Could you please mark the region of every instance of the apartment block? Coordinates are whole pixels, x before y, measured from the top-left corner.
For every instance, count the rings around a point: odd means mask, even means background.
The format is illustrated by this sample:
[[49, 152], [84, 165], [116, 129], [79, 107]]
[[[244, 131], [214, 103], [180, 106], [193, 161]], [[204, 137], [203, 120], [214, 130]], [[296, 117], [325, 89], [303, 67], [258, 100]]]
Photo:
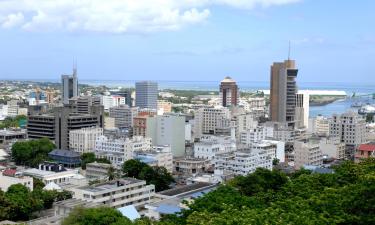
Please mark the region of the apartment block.
[[308, 165], [319, 166], [323, 165], [323, 157], [322, 152], [319, 146], [319, 140], [313, 139], [305, 139], [301, 140], [298, 140], [294, 142], [294, 168], [299, 169], [305, 165]]
[[147, 185], [145, 181], [132, 178], [125, 178], [109, 182], [97, 184], [93, 186], [87, 186], [73, 189], [75, 199], [78, 199], [101, 204], [101, 205], [114, 208], [118, 208], [130, 205], [132, 205], [139, 209], [143, 208], [145, 204], [150, 203], [154, 197], [155, 193], [155, 185]]

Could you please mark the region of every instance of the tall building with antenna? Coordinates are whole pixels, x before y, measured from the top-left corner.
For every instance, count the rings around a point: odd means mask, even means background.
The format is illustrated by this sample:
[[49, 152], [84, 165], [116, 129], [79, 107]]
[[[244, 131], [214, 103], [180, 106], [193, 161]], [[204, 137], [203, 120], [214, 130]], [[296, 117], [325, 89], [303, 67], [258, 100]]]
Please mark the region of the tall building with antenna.
[[77, 72], [77, 68], [76, 63], [74, 63], [73, 68], [73, 74], [71, 75], [62, 75], [61, 77], [62, 85], [61, 92], [62, 100], [63, 104], [69, 104], [69, 99], [74, 98], [72, 97], [77, 97], [79, 96], [78, 81]]
[[282, 123], [287, 123], [289, 127], [295, 128], [296, 118], [296, 100], [297, 88], [296, 79], [298, 71], [295, 65], [295, 60], [290, 60], [290, 41], [289, 44], [288, 59], [283, 62], [275, 62], [271, 65], [270, 74], [270, 115], [271, 121]]

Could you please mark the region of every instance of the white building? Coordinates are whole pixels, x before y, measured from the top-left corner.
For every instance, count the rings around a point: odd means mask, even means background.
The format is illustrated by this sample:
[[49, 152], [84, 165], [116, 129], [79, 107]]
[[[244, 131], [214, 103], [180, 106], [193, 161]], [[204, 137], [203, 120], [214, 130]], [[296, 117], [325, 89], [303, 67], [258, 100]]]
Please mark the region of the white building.
[[322, 152], [319, 146], [319, 142], [318, 140], [310, 139], [306, 139], [302, 140], [294, 141], [294, 165], [296, 169], [299, 169], [305, 165], [309, 165], [320, 166], [323, 164], [323, 157]]
[[88, 152], [94, 152], [95, 142], [98, 137], [103, 135], [103, 128], [91, 127], [93, 128], [84, 128], [75, 130], [71, 130], [69, 133], [69, 149], [80, 153], [80, 154]]
[[205, 135], [201, 137], [199, 142], [194, 143], [194, 158], [213, 160], [216, 154], [219, 154], [232, 152], [236, 150], [236, 145], [235, 140], [233, 137], [229, 136], [221, 136]]
[[[68, 183], [72, 179], [78, 175], [78, 170], [76, 169], [65, 169], [60, 165], [45, 164], [41, 164], [38, 169], [34, 168], [28, 169], [23, 171], [22, 174], [28, 176], [29, 176], [40, 179], [43, 183], [47, 185], [52, 182], [58, 185], [61, 184]], [[56, 168], [57, 165], [58, 169], [59, 170], [55, 170], [54, 167]]]
[[218, 129], [220, 129], [226, 127], [230, 127], [230, 122], [231, 118], [229, 109], [224, 107], [219, 106], [221, 107], [203, 107], [199, 108], [195, 111], [194, 124], [194, 136], [195, 138], [199, 138], [204, 134], [216, 134]]
[[296, 109], [295, 116], [296, 116], [295, 120], [297, 121], [296, 126], [302, 128], [308, 128], [309, 122], [309, 105], [310, 95], [308, 91], [301, 91], [300, 89], [296, 95]]
[[146, 138], [139, 136], [135, 136], [131, 139], [128, 138], [124, 139], [110, 139], [105, 136], [101, 136], [96, 139], [95, 145], [95, 155], [99, 158], [105, 158], [109, 160], [116, 168], [120, 168], [124, 162], [128, 160], [133, 159], [133, 151], [145, 151], [151, 149], [151, 138]]
[[0, 120], [4, 120], [8, 115], [8, 105], [0, 104]]
[[354, 156], [355, 148], [359, 145], [366, 142], [367, 137], [366, 132], [366, 120], [356, 113], [351, 111], [338, 115], [334, 114], [330, 122], [329, 135], [339, 137], [340, 141], [346, 143], [346, 158], [353, 158]]
[[237, 175], [246, 175], [249, 173], [255, 172], [256, 168], [265, 168], [271, 170], [272, 168], [272, 158], [267, 155], [269, 154], [265, 151], [253, 150], [247, 150], [245, 151], [239, 151], [232, 153], [219, 154], [215, 156], [215, 171], [229, 172], [233, 173]]
[[240, 143], [246, 147], [251, 147], [253, 144], [262, 140], [269, 139], [273, 138], [273, 127], [259, 126], [251, 129], [249, 129], [240, 133]]
[[20, 106], [19, 108], [18, 101], [16, 100], [11, 100], [7, 102], [7, 107], [8, 111], [7, 112], [7, 116], [14, 117], [18, 115], [19, 115], [19, 111], [18, 113]]
[[0, 173], [0, 190], [6, 192], [11, 185], [17, 184], [21, 184], [28, 188], [31, 192], [33, 189], [33, 178], [29, 176], [7, 176], [2, 174], [4, 173]]
[[84, 200], [90, 202], [99, 203], [104, 206], [116, 208], [132, 205], [139, 209], [143, 207], [153, 199], [155, 194], [155, 185], [147, 185], [145, 181], [132, 178], [124, 178], [117, 180], [113, 181], [99, 184], [92, 186], [87, 186], [73, 189], [74, 194], [74, 198]]
[[105, 110], [109, 110], [109, 108], [114, 107], [121, 105], [125, 105], [126, 103], [126, 98], [122, 96], [114, 95], [105, 95], [101, 96], [101, 103], [104, 107]]
[[268, 156], [272, 158], [272, 160], [274, 159], [278, 159], [280, 163], [285, 161], [285, 142], [272, 140], [262, 140], [258, 142], [253, 144], [251, 148], [252, 149], [267, 152]]
[[329, 134], [329, 122], [330, 122], [329, 118], [322, 116], [318, 116], [315, 118], [310, 118], [309, 120], [309, 124], [308, 131], [311, 133], [316, 134], [320, 136], [328, 136]]
[[185, 117], [180, 115], [170, 114], [165, 114], [161, 116], [160, 115], [152, 117], [148, 117], [146, 121], [146, 137], [152, 138], [152, 143], [157, 146], [160, 145], [170, 145], [173, 156], [177, 157], [185, 155]]
[[164, 167], [166, 168], [168, 172], [172, 173], [173, 171], [173, 156], [171, 150], [169, 146], [153, 146], [151, 150], [143, 151], [138, 151], [134, 152], [134, 158], [146, 163], [151, 166], [155, 166]]
[[324, 157], [325, 156], [326, 156], [330, 158], [339, 159], [345, 159], [345, 143], [341, 142], [339, 138], [337, 137], [326, 137], [328, 138], [323, 138], [320, 140], [319, 147]]

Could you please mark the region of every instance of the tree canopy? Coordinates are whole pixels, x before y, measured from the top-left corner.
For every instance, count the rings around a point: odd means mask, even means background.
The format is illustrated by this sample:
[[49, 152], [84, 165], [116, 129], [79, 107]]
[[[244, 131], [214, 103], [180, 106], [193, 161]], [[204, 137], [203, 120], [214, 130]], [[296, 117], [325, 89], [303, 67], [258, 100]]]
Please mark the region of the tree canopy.
[[89, 163], [95, 162], [102, 163], [111, 164], [111, 163], [108, 159], [104, 158], [96, 158], [95, 154], [90, 152], [88, 153], [83, 153], [81, 156], [81, 165], [82, 169], [86, 169], [86, 164]]
[[153, 167], [152, 167], [145, 163], [144, 163], [134, 159], [126, 161], [123, 165], [123, 172], [125, 176], [129, 177], [133, 177], [139, 179], [146, 180], [147, 184], [154, 184], [155, 186], [156, 191], [160, 191], [168, 189], [170, 184], [175, 181], [174, 180], [172, 176], [166, 169], [167, 168], [157, 166]]
[[34, 167], [38, 166], [38, 164], [46, 160], [49, 160], [48, 153], [52, 151], [55, 147], [55, 145], [47, 138], [40, 138], [42, 139], [23, 141], [19, 141], [13, 144], [12, 147], [11, 152], [12, 150], [12, 156], [17, 165], [25, 165], [29, 166]]

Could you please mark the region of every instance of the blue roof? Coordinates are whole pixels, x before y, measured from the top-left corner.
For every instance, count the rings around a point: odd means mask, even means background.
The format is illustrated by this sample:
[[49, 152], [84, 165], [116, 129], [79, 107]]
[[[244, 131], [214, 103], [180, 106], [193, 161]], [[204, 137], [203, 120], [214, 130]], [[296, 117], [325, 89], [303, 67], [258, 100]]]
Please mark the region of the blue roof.
[[122, 215], [126, 217], [132, 221], [133, 221], [141, 217], [137, 210], [136, 209], [133, 205], [129, 205], [129, 206], [122, 207], [117, 209]]
[[212, 188], [208, 188], [210, 189], [206, 189], [202, 191], [196, 192], [191, 194], [190, 197], [195, 198], [201, 197], [206, 194], [212, 191], [214, 189]]
[[161, 204], [156, 208], [156, 211], [162, 214], [174, 214], [180, 212], [181, 212], [181, 208], [175, 205]]
[[147, 164], [152, 163], [158, 162], [157, 161], [157, 160], [152, 158], [139, 156], [136, 156], [136, 160], [137, 159], [142, 162]]

